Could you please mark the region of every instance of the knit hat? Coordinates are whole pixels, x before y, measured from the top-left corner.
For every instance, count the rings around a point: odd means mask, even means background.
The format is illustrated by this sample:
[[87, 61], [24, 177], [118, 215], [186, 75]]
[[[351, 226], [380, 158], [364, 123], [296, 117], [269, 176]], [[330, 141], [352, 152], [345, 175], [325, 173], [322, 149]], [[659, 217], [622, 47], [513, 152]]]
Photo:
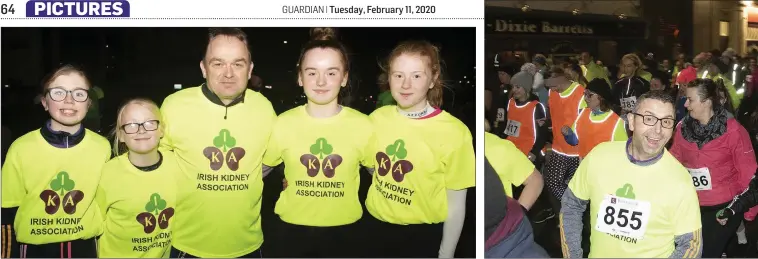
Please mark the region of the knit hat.
[[586, 89], [598, 95], [603, 98], [607, 102], [613, 104], [618, 104], [618, 98], [614, 98], [612, 91], [611, 93], [611, 88], [605, 80], [600, 78], [596, 78], [588, 83]]
[[532, 89], [532, 86], [534, 82], [534, 75], [527, 72], [522, 71], [517, 73], [511, 78], [511, 85], [516, 86], [523, 88], [528, 93], [530, 93]]
[[691, 66], [680, 71], [676, 79], [676, 83], [681, 85], [685, 85], [694, 80], [697, 79], [697, 72], [695, 68]]

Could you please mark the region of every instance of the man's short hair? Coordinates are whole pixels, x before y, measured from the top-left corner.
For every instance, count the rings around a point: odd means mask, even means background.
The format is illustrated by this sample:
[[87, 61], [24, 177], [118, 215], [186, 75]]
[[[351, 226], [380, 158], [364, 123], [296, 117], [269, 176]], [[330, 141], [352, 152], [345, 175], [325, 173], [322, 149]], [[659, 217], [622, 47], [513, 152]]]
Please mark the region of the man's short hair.
[[251, 52], [248, 44], [247, 35], [243, 30], [239, 28], [219, 27], [214, 28], [210, 28], [208, 31], [208, 42], [206, 46], [206, 51], [203, 55], [203, 59], [205, 59], [205, 55], [210, 44], [212, 40], [219, 36], [223, 36], [232, 37], [237, 39], [243, 42], [246, 47], [248, 51], [248, 57], [251, 62]]
[[675, 109], [674, 99], [673, 96], [668, 93], [664, 91], [650, 91], [648, 92], [643, 94], [638, 98], [634, 108], [633, 110], [635, 113], [638, 112], [639, 107], [642, 102], [647, 99], [651, 99], [660, 101], [667, 104], [671, 104]]

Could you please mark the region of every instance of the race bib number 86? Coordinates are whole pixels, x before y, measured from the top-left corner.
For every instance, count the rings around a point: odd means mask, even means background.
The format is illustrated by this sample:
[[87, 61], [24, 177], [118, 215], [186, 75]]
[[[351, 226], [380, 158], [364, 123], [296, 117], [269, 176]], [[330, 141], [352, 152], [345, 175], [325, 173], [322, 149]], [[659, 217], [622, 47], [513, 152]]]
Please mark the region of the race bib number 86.
[[704, 190], [711, 190], [712, 188], [711, 180], [711, 176], [708, 168], [688, 169], [692, 179], [694, 187], [697, 191]]
[[619, 235], [634, 238], [642, 239], [645, 233], [651, 211], [651, 205], [649, 202], [636, 200], [620, 197], [613, 195], [607, 195], [602, 202], [597, 213], [596, 226], [596, 230], [613, 235]]

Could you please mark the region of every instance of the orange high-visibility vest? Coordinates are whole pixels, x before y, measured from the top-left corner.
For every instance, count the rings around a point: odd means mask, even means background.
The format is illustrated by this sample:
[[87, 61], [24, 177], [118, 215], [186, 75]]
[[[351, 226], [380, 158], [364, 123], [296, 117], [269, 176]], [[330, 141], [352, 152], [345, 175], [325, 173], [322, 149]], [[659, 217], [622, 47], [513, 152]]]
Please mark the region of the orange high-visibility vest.
[[508, 135], [507, 139], [511, 141], [514, 145], [526, 155], [531, 151], [536, 141], [537, 133], [536, 131], [538, 127], [534, 118], [538, 107], [539, 101], [530, 101], [522, 106], [518, 106], [515, 99], [511, 99], [508, 105], [508, 115], [506, 127], [504, 134]]
[[604, 142], [612, 141], [618, 122], [621, 118], [617, 114], [612, 111], [601, 121], [594, 121], [590, 118], [592, 112], [588, 109], [584, 109], [580, 114], [577, 119], [575, 127], [575, 132], [578, 140], [579, 157], [583, 158], [597, 145]]
[[574, 146], [569, 145], [565, 140], [561, 130], [562, 126], [572, 126], [578, 115], [581, 110], [581, 106], [585, 88], [574, 81], [573, 85], [576, 85], [572, 91], [566, 96], [562, 96], [556, 91], [550, 90], [548, 104], [550, 111], [552, 126], [553, 139], [552, 146], [552, 151], [567, 156], [578, 156], [578, 148]]

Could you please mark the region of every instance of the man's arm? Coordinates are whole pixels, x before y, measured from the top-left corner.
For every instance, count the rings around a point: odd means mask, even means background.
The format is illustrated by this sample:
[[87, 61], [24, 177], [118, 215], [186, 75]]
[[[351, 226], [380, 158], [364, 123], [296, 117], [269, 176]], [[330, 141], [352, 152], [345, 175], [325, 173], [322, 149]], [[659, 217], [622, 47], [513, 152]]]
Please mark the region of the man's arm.
[[700, 258], [702, 251], [702, 235], [701, 228], [693, 232], [675, 236], [675, 250], [669, 258]]
[[570, 188], [567, 188], [562, 198], [561, 203], [562, 206], [559, 219], [560, 225], [559, 224], [562, 241], [561, 247], [564, 258], [580, 258], [583, 256], [583, 252], [581, 244], [582, 240], [582, 235], [583, 223], [582, 218], [589, 202], [588, 200], [584, 200], [576, 197]]

